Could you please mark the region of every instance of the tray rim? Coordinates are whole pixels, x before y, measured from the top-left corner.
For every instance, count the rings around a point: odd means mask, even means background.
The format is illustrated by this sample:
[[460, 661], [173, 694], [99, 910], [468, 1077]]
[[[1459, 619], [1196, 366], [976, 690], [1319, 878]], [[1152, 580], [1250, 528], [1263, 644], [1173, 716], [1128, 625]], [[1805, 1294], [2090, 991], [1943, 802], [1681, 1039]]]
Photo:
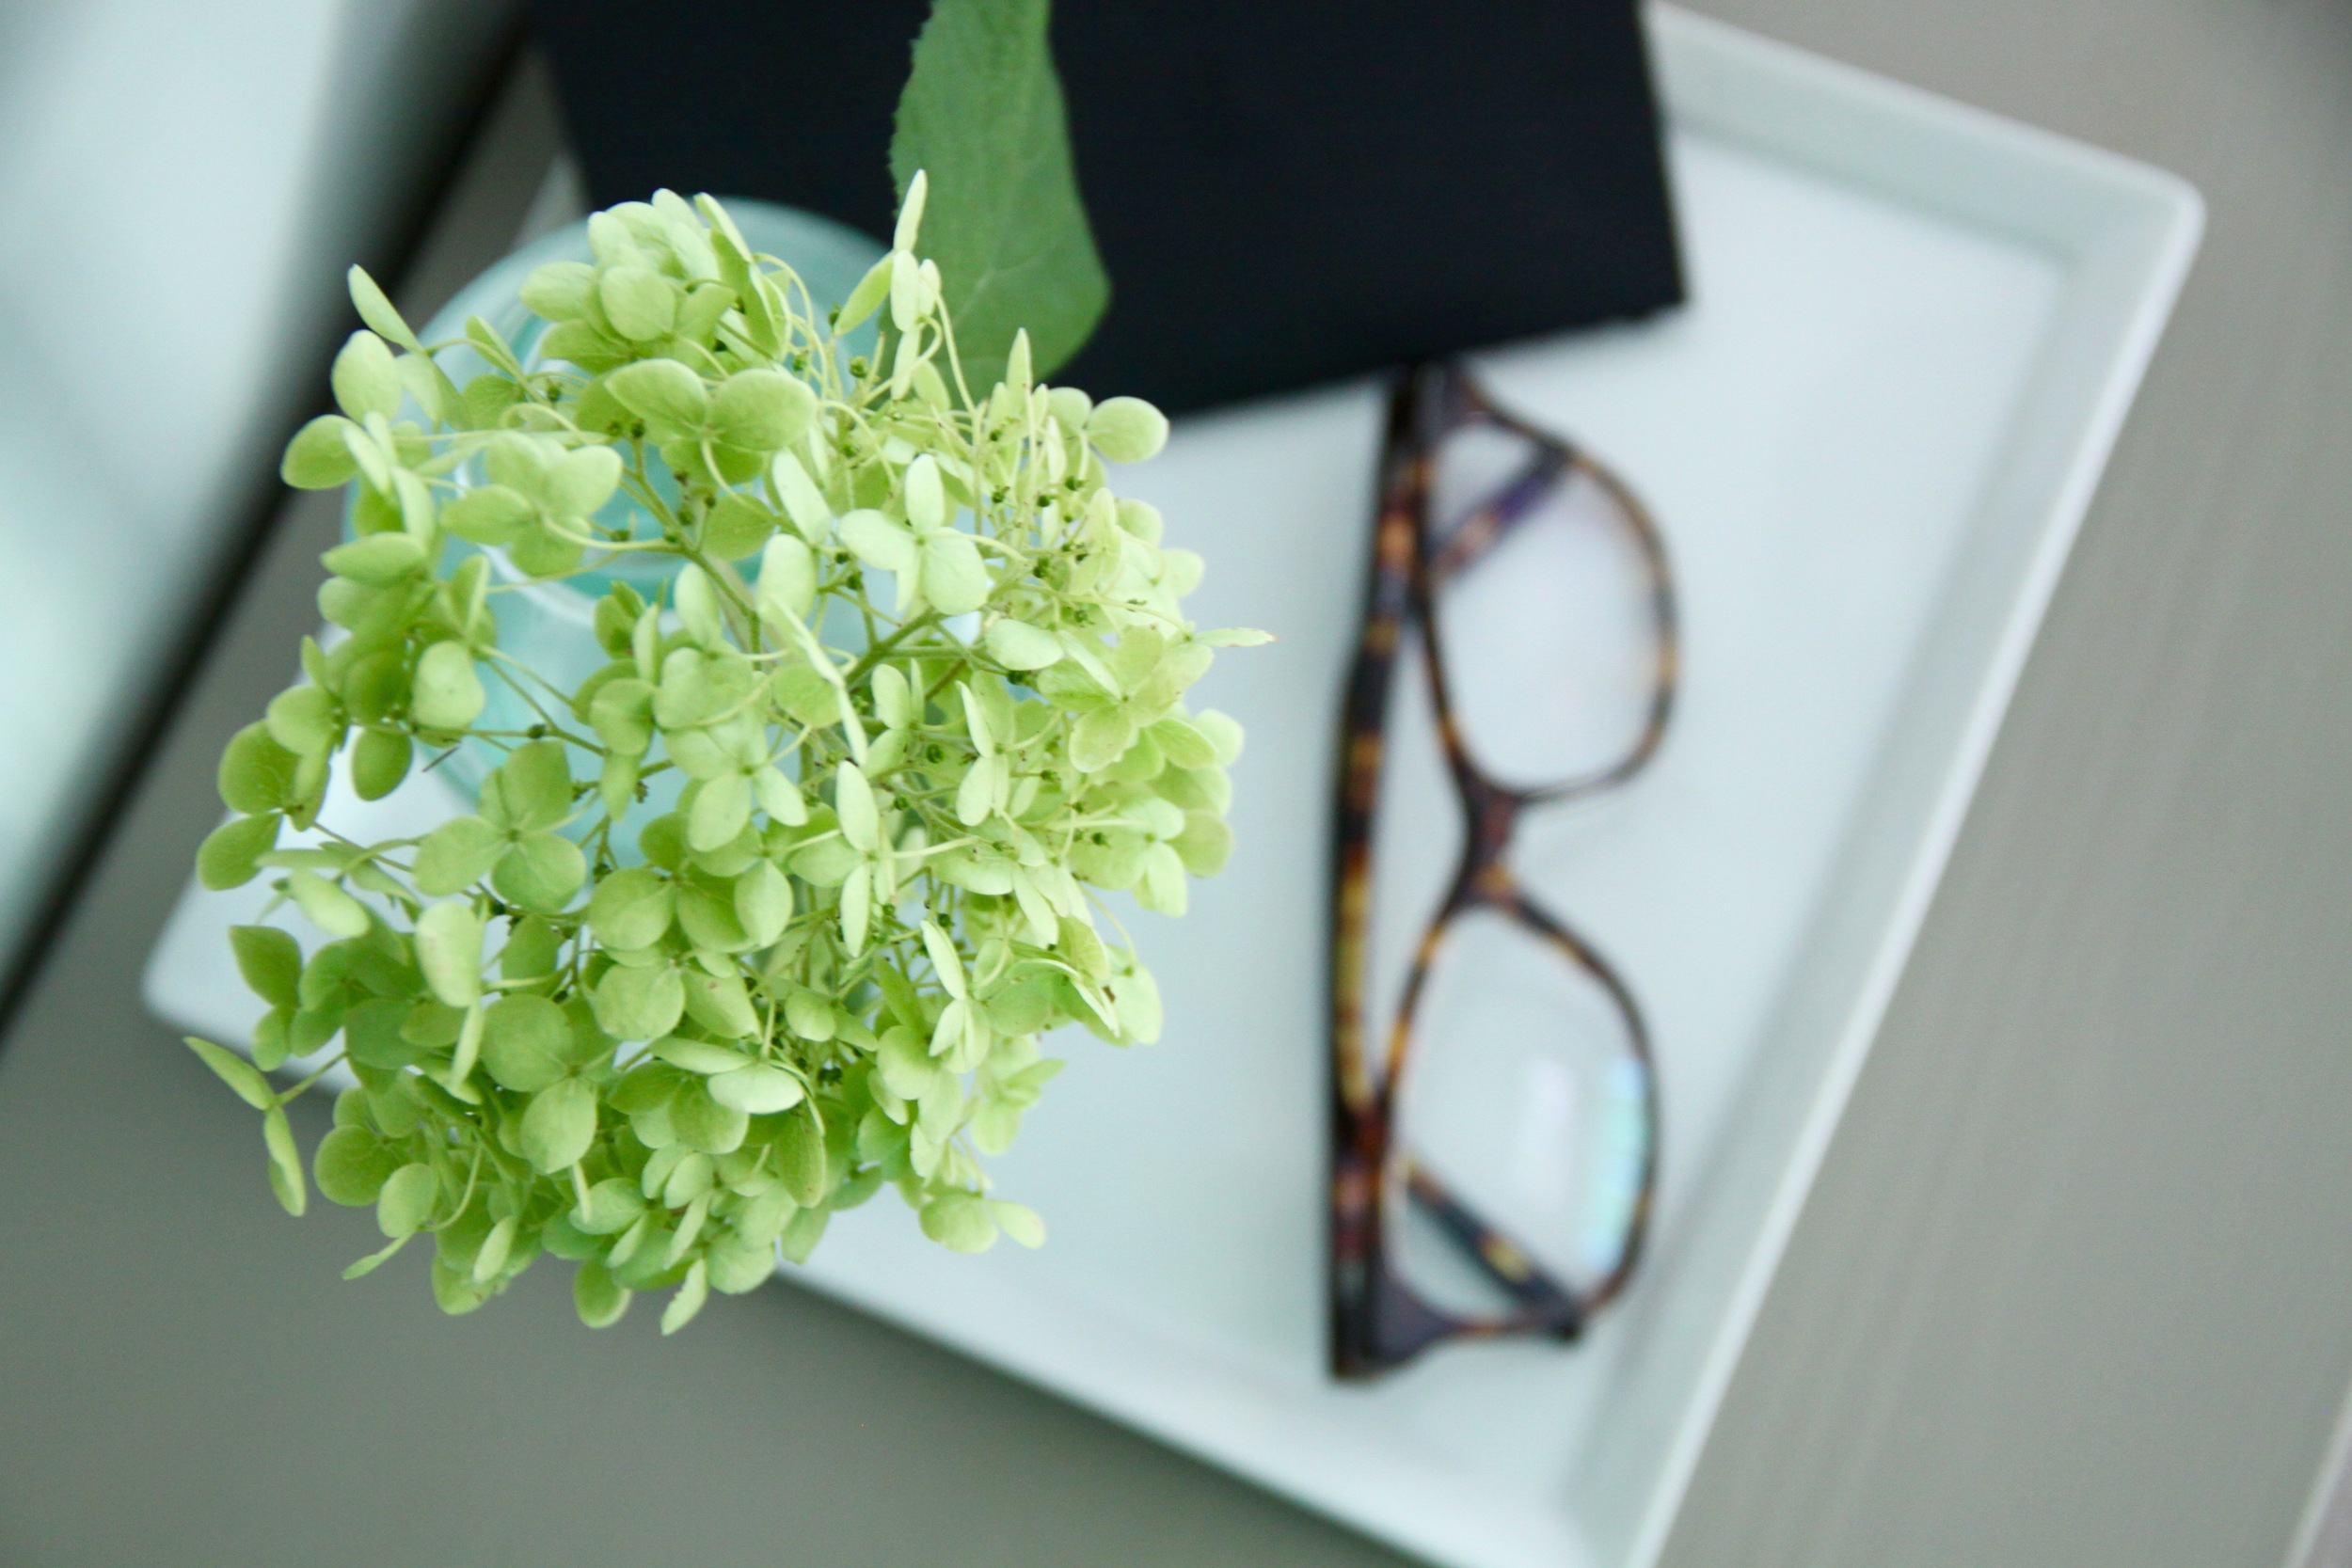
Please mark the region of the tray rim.
[[[1873, 956], [1809, 1096], [1809, 1102], [1627, 1556], [1628, 1568], [1650, 1568], [1662, 1552], [1756, 1322], [1934, 900], [2039, 630], [2123, 423], [2192, 265], [2205, 227], [2201, 192], [2176, 174], [1664, 3], [1651, 0], [1643, 7], [1667, 118], [1706, 133], [1733, 135], [1927, 211], [2052, 250], [2071, 264], [2073, 294], [2090, 273], [2122, 273], [2129, 287], [2106, 371], [2082, 411], [2080, 430], [2015, 589]], [[1691, 111], [1694, 78], [1732, 71], [1779, 95], [1806, 97], [1842, 111], [1834, 122], [1776, 123], [1740, 103], [1728, 114]], [[2040, 225], [2020, 226], [1984, 179], [2000, 166], [2036, 170], [2075, 193], [2109, 198], [2045, 209]], [[1928, 201], [1904, 187], [1889, 155], [1922, 138], [1958, 154], [1960, 189]], [[1866, 117], [1900, 124], [1909, 135], [1885, 139], [1843, 136], [1853, 119]]]

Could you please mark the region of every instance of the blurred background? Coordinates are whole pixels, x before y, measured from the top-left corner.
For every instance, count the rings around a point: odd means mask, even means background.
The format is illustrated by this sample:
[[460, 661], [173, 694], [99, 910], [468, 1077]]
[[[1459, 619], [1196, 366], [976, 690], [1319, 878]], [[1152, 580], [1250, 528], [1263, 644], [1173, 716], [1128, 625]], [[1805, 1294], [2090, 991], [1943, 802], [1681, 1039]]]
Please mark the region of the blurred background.
[[[451, 1325], [411, 1282], [337, 1280], [373, 1232], [363, 1212], [287, 1221], [262, 1196], [250, 1119], [139, 1006], [137, 974], [217, 807], [208, 782], [220, 744], [283, 683], [336, 519], [331, 500], [282, 505], [274, 459], [288, 432], [325, 403], [325, 366], [347, 328], [342, 268], [366, 262], [420, 320], [546, 209], [577, 204], [552, 80], [516, 8], [476, 0], [14, 0], [0, 23], [0, 949], [14, 959], [0, 1096], [0, 1565], [289, 1563], [885, 1562], [1372, 1564], [1387, 1549], [941, 1349], [791, 1289], [767, 1289], [665, 1344], [646, 1312], [607, 1338], [576, 1333], [564, 1281], [541, 1270], [497, 1309]], [[2335, 0], [1705, 0], [1703, 12], [2182, 173], [2209, 203], [2206, 245], [2109, 468], [1922, 940], [1708, 1443], [1663, 1560], [1675, 1563], [2352, 1563], [2352, 1505], [2331, 1504], [2352, 1340], [2352, 9]]]

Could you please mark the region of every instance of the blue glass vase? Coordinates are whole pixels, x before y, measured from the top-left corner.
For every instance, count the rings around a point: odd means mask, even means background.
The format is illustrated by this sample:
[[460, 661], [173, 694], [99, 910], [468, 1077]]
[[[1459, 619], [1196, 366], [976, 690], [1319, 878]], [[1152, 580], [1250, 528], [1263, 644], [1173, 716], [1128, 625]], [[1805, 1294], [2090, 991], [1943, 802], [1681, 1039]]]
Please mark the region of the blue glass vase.
[[[625, 581], [650, 600], [666, 588], [681, 565], [675, 557], [623, 551], [562, 580], [533, 580], [515, 568], [502, 550], [452, 539], [450, 565], [470, 552], [485, 556], [497, 593], [491, 595], [499, 649], [561, 689], [573, 689], [610, 660], [592, 629], [594, 607], [615, 581]], [[584, 217], [518, 247], [461, 290], [429, 323], [421, 334], [427, 342], [462, 341], [437, 357], [458, 387], [491, 368], [462, 339], [469, 317], [481, 316], [512, 348], [527, 371], [546, 364], [538, 346], [549, 325], [521, 303], [520, 288], [532, 270], [551, 261], [594, 260]], [[886, 249], [865, 234], [815, 214], [739, 198], [725, 204], [752, 250], [780, 259], [799, 275], [820, 313], [842, 303]], [[505, 751], [482, 740], [468, 740], [437, 766], [437, 773], [472, 799]], [[493, 675], [484, 681], [487, 699], [478, 728], [518, 732], [537, 721], [537, 716], [506, 682]], [[623, 492], [596, 515], [600, 525], [635, 536], [659, 536], [653, 517]], [[640, 818], [671, 809], [682, 782], [673, 770], [648, 781], [648, 800], [630, 817]], [[576, 773], [594, 778], [594, 758], [581, 754], [573, 758]], [[669, 494], [672, 482], [655, 458], [654, 486]], [[756, 577], [756, 560], [741, 563], [747, 578]], [[851, 342], [850, 352], [871, 352], [871, 343]]]

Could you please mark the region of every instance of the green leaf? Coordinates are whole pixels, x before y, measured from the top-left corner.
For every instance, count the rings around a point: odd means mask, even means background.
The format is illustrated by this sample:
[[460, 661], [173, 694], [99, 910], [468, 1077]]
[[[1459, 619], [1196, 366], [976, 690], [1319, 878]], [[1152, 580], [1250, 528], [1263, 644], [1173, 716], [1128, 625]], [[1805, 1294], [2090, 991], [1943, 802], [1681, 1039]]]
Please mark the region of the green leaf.
[[453, 900], [430, 906], [417, 920], [415, 937], [418, 964], [437, 998], [452, 1007], [469, 1007], [480, 996], [480, 975], [484, 921], [469, 900]]
[[622, 336], [643, 343], [667, 337], [675, 324], [680, 300], [677, 286], [649, 267], [624, 264], [605, 271], [597, 285], [597, 296], [608, 319]]
[[320, 1192], [331, 1201], [347, 1208], [374, 1204], [400, 1162], [376, 1134], [361, 1127], [338, 1127], [326, 1135], [314, 1157], [313, 1171]]
[[685, 990], [677, 973], [668, 967], [638, 968], [620, 966], [611, 970], [596, 987], [592, 999], [597, 1024], [607, 1034], [620, 1040], [652, 1040], [670, 1033], [685, 1008]]
[[354, 265], [346, 273], [347, 289], [358, 312], [369, 327], [392, 342], [413, 351], [421, 349], [419, 341], [379, 286], [361, 267]]
[[1034, 1211], [1024, 1205], [1005, 1200], [990, 1200], [987, 1205], [988, 1212], [994, 1224], [1009, 1238], [1024, 1247], [1035, 1248], [1042, 1245], [1045, 1240], [1045, 1227], [1042, 1220]]
[[869, 268], [841, 305], [835, 325], [837, 332], [846, 333], [862, 325], [889, 294], [894, 267], [892, 255], [885, 255]]
[[686, 1006], [698, 1022], [727, 1038], [744, 1038], [759, 1033], [759, 1020], [741, 976], [732, 974], [718, 977], [695, 970], [689, 971], [683, 981]]
[[588, 1190], [586, 1206], [574, 1214], [574, 1224], [590, 1235], [614, 1235], [628, 1227], [644, 1212], [645, 1205], [637, 1182], [626, 1178], [612, 1178], [597, 1182]]
[[831, 1040], [839, 1031], [839, 1020], [829, 1000], [805, 988], [794, 988], [787, 997], [787, 1013], [792, 1033], [802, 1038], [818, 1042]]
[[286, 890], [307, 918], [321, 929], [332, 935], [349, 938], [365, 934], [372, 921], [367, 909], [343, 889], [309, 871], [297, 870], [289, 874]]
[[184, 1041], [213, 1071], [250, 1106], [266, 1111], [276, 1107], [277, 1099], [266, 1079], [249, 1062], [212, 1041], [190, 1036]]
[[343, 1014], [342, 1022], [349, 1057], [357, 1065], [389, 1071], [415, 1064], [426, 1052], [412, 1037], [407, 1027], [416, 1005], [402, 997], [377, 997], [358, 1004]]
[[509, 1215], [496, 1222], [475, 1256], [471, 1277], [475, 1284], [489, 1283], [504, 1272], [512, 1255], [518, 1226], [516, 1216]]
[[300, 1157], [283, 1107], [273, 1103], [264, 1114], [263, 1132], [270, 1162], [269, 1178], [274, 1192], [289, 1214], [298, 1217], [306, 1212], [308, 1187]]
[[727, 845], [739, 833], [748, 819], [752, 802], [750, 780], [740, 772], [724, 772], [701, 784], [688, 814], [688, 845], [697, 852], [708, 852]]
[[754, 1115], [771, 1114], [790, 1109], [804, 1098], [804, 1089], [799, 1079], [783, 1069], [765, 1065], [755, 1065], [712, 1077], [708, 1085], [708, 1093], [717, 1103]]
[[1149, 1044], [1157, 1040], [1163, 1026], [1162, 1005], [1154, 978], [1138, 965], [1119, 976], [1113, 988], [1120, 1044]]
[[997, 1228], [986, 1202], [971, 1193], [952, 1192], [930, 1199], [920, 1211], [920, 1227], [928, 1237], [953, 1251], [974, 1254], [986, 1251], [996, 1240]]
[[828, 1165], [822, 1129], [806, 1104], [787, 1115], [776, 1137], [780, 1175], [787, 1194], [804, 1208], [812, 1208], [824, 1201], [828, 1185]]
[[241, 974], [252, 992], [274, 1006], [297, 1006], [297, 990], [303, 959], [300, 947], [291, 934], [275, 927], [237, 926], [230, 929], [231, 947]]
[[471, 378], [461, 393], [462, 421], [467, 427], [478, 430], [495, 428], [505, 412], [521, 399], [516, 384], [502, 373], [485, 373]]
[[1233, 836], [1231, 829], [1222, 818], [1208, 810], [1194, 810], [1186, 814], [1185, 828], [1172, 843], [1184, 869], [1195, 877], [1210, 877], [1222, 869], [1233, 847]]
[[493, 872], [492, 885], [503, 898], [527, 909], [553, 914], [568, 904], [586, 879], [587, 864], [583, 851], [570, 840], [551, 832], [527, 835], [503, 856]]
[[[392, 718], [408, 698], [409, 674], [404, 656], [396, 649], [386, 649], [353, 660], [340, 679], [340, 692], [352, 717], [366, 724], [379, 723]], [[376, 537], [406, 537], [403, 535], [384, 535]]]
[[571, 1022], [557, 1004], [542, 997], [512, 994], [494, 1003], [485, 1012], [481, 1061], [492, 1078], [505, 1088], [532, 1094], [564, 1079], [570, 1071], [573, 1045]]
[[713, 1155], [728, 1153], [742, 1146], [749, 1131], [748, 1114], [712, 1100], [705, 1085], [706, 1081], [698, 1080], [682, 1086], [672, 1099], [668, 1111], [679, 1141], [691, 1148]]
[[675, 909], [675, 888], [667, 879], [646, 867], [628, 867], [614, 871], [600, 881], [589, 904], [588, 919], [592, 932], [607, 947], [624, 950], [647, 948], [658, 942], [668, 929]]
[[774, 677], [773, 689], [777, 700], [796, 721], [812, 728], [823, 728], [838, 722], [842, 716], [839, 694], [821, 673], [806, 663], [786, 665]]
[[1168, 420], [1153, 404], [1134, 397], [1112, 397], [1094, 408], [1086, 422], [1085, 435], [1107, 461], [1124, 464], [1142, 462], [1153, 456], [1165, 446], [1168, 432]]
[[595, 513], [610, 499], [621, 482], [625, 466], [619, 454], [607, 446], [589, 446], [568, 451], [551, 467], [546, 492], [549, 511], [561, 518], [580, 518]]
[[1243, 749], [1244, 737], [1242, 726], [1229, 716], [1216, 710], [1208, 710], [1193, 716], [1191, 722], [1210, 742], [1216, 750], [1217, 767], [1230, 768], [1238, 760]]
[[675, 359], [660, 358], [627, 365], [606, 376], [604, 384], [620, 404], [646, 422], [648, 429], [660, 437], [698, 431], [708, 413], [708, 399], [702, 378]]
[[789, 452], [780, 454], [771, 467], [771, 474], [788, 516], [803, 537], [811, 541], [821, 541], [832, 523], [833, 511], [799, 456]]
[[1052, 633], [1018, 621], [1007, 619], [997, 621], [988, 628], [984, 641], [989, 653], [1009, 669], [1025, 672], [1043, 669], [1058, 662], [1064, 657], [1060, 641]]
[[1017, 330], [1028, 330], [1036, 375], [1051, 374], [1085, 343], [1107, 302], [1109, 288], [1089, 228], [1069, 148], [1063, 98], [1051, 55], [1048, 0], [938, 0], [914, 47], [913, 70], [898, 105], [890, 167], [902, 199], [918, 170], [927, 171], [929, 189], [917, 249], [938, 264], [967, 383], [977, 395], [1003, 378]]
[[756, 1288], [773, 1275], [776, 1264], [772, 1243], [758, 1243], [738, 1237], [722, 1237], [711, 1243], [707, 1254], [711, 1287], [729, 1294], [743, 1294]]
[[609, 747], [632, 756], [642, 756], [652, 742], [655, 687], [633, 676], [613, 680], [598, 689], [590, 704], [589, 722]]
[[1120, 708], [1111, 707], [1082, 715], [1073, 729], [1071, 740], [1071, 761], [1082, 772], [1095, 772], [1112, 765], [1125, 752], [1135, 735], [1134, 723]]
[[572, 780], [563, 741], [540, 740], [518, 748], [497, 770], [501, 796], [508, 822], [519, 832], [540, 832], [556, 826], [571, 814]]
[[271, 1008], [254, 1026], [252, 1040], [252, 1058], [256, 1067], [266, 1072], [275, 1070], [282, 1065], [291, 1053], [291, 1024], [297, 1009], [283, 1006]]
[[458, 1316], [476, 1310], [488, 1299], [488, 1288], [474, 1284], [469, 1276], [469, 1268], [461, 1270], [445, 1258], [437, 1256], [431, 1266], [430, 1282], [437, 1305], [446, 1315]]
[[485, 546], [499, 546], [511, 543], [538, 515], [532, 502], [520, 493], [505, 485], [488, 484], [465, 491], [441, 511], [441, 521], [450, 532], [462, 539]]
[[1139, 881], [1135, 890], [1137, 900], [1144, 908], [1171, 916], [1183, 916], [1187, 907], [1185, 868], [1178, 850], [1169, 844], [1151, 845], [1142, 854]]
[[533, 979], [554, 974], [564, 935], [547, 920], [532, 918], [514, 922], [500, 956], [501, 975], [509, 980]]
[[225, 750], [217, 772], [217, 785], [223, 801], [231, 809], [247, 814], [277, 811], [288, 805], [300, 758], [272, 736], [266, 722], [255, 722], [237, 732]]
[[689, 1072], [710, 1075], [731, 1072], [754, 1064], [753, 1059], [741, 1051], [699, 1040], [671, 1036], [653, 1046], [653, 1054], [658, 1058]]
[[593, 1329], [608, 1327], [618, 1322], [625, 1313], [632, 1298], [632, 1292], [618, 1284], [602, 1261], [592, 1259], [581, 1264], [574, 1277], [574, 1293], [576, 1310], [582, 1323]]
[[405, 1238], [425, 1227], [439, 1200], [439, 1178], [431, 1164], [413, 1163], [401, 1166], [388, 1178], [377, 1197], [377, 1217], [381, 1232], [391, 1239]]
[[691, 563], [681, 567], [673, 585], [673, 597], [680, 620], [689, 636], [707, 648], [718, 649], [724, 641], [723, 618], [715, 590], [707, 575], [698, 566]]
[[401, 1250], [409, 1239], [407, 1235], [403, 1235], [386, 1246], [348, 1265], [342, 1273], [342, 1280], [353, 1281], [371, 1274]]
[[874, 899], [873, 879], [868, 867], [862, 863], [853, 867], [842, 882], [839, 910], [840, 926], [844, 941], [852, 956], [863, 952], [868, 936]]
[[860, 559], [869, 564], [902, 575], [915, 568], [918, 562], [916, 541], [909, 531], [873, 509], [861, 509], [846, 515], [839, 523], [840, 538]]
[[264, 721], [274, 740], [300, 757], [329, 752], [341, 736], [342, 715], [333, 694], [315, 685], [304, 684], [280, 692], [268, 705]]
[[428, 834], [420, 847], [415, 863], [413, 880], [419, 892], [428, 897], [446, 897], [469, 888], [487, 875], [507, 847], [505, 839], [490, 823], [476, 816], [463, 816], [447, 820]]
[[[763, 503], [740, 492], [727, 491], [714, 502], [704, 526], [701, 542], [705, 551], [722, 560], [739, 560], [760, 548], [776, 531], [777, 518]], [[762, 568], [763, 587], [767, 569]]]
[[[708, 657], [693, 648], [675, 648], [664, 658], [652, 716], [663, 727], [674, 730], [706, 724], [739, 704], [754, 691], [758, 680], [758, 669], [739, 654], [729, 653]], [[715, 603], [711, 629], [716, 636]]]
[[924, 596], [943, 613], [956, 615], [977, 610], [986, 603], [993, 584], [975, 543], [968, 535], [950, 530], [943, 530], [927, 537], [920, 546], [920, 577]]
[[771, 862], [762, 859], [736, 879], [733, 894], [734, 911], [748, 941], [754, 948], [766, 947], [779, 939], [793, 911], [793, 897], [788, 879]]
[[356, 793], [364, 800], [381, 800], [391, 793], [405, 780], [413, 760], [413, 747], [408, 736], [398, 731], [370, 728], [361, 731], [352, 745], [351, 774]]
[[803, 826], [808, 820], [807, 805], [796, 784], [774, 767], [760, 768], [753, 777], [754, 793], [760, 806], [778, 823], [790, 827]]
[[774, 369], [756, 368], [738, 372], [720, 385], [710, 402], [711, 425], [719, 438], [733, 445], [760, 452], [773, 452], [800, 439], [808, 430], [817, 411], [817, 398], [801, 380]]
[[322, 415], [307, 422], [291, 440], [281, 460], [280, 478], [290, 486], [301, 489], [330, 489], [347, 483], [358, 473], [345, 439], [349, 422], [338, 415]]
[[520, 287], [519, 297], [531, 311], [551, 322], [578, 319], [588, 312], [587, 295], [595, 284], [595, 271], [589, 264], [578, 261], [553, 261], [532, 269]]
[[417, 722], [432, 730], [455, 731], [464, 729], [482, 712], [486, 697], [474, 667], [471, 652], [462, 641], [444, 641], [428, 647], [420, 658], [413, 686], [410, 712]]
[[708, 1275], [706, 1262], [698, 1258], [689, 1268], [684, 1282], [664, 1311], [661, 1320], [661, 1332], [666, 1336], [682, 1329], [701, 1310], [708, 1296]]
[[478, 1001], [462, 1010], [459, 1029], [450, 1067], [439, 1077], [439, 1082], [469, 1103], [474, 1103], [478, 1098], [467, 1083], [478, 1057], [482, 1039], [484, 1010]]
[[251, 880], [261, 871], [259, 857], [274, 848], [281, 818], [274, 812], [235, 818], [215, 829], [200, 845], [196, 862], [199, 879], [207, 890], [219, 891], [240, 886]]
[[877, 1060], [885, 1087], [902, 1099], [913, 1100], [921, 1097], [930, 1086], [940, 1069], [930, 1054], [926, 1045], [911, 1029], [892, 1028], [883, 1034]]
[[524, 1114], [518, 1136], [519, 1152], [544, 1174], [563, 1170], [579, 1162], [594, 1141], [597, 1119], [596, 1090], [582, 1079], [564, 1079], [535, 1095]]
[[757, 590], [759, 611], [771, 622], [805, 618], [813, 608], [818, 583], [817, 561], [809, 546], [798, 537], [779, 532], [766, 538]]
[[466, 418], [462, 396], [444, 372], [429, 356], [412, 354], [402, 356], [396, 362], [396, 371], [407, 394], [432, 421], [464, 425]]
[[375, 413], [389, 420], [397, 414], [404, 388], [392, 356], [384, 340], [372, 331], [363, 330], [353, 333], [335, 359], [331, 372], [331, 386], [338, 405], [355, 421]]
[[853, 763], [843, 763], [835, 774], [835, 804], [843, 837], [850, 846], [864, 853], [873, 853], [879, 846], [880, 834], [878, 805], [872, 789], [863, 771]]

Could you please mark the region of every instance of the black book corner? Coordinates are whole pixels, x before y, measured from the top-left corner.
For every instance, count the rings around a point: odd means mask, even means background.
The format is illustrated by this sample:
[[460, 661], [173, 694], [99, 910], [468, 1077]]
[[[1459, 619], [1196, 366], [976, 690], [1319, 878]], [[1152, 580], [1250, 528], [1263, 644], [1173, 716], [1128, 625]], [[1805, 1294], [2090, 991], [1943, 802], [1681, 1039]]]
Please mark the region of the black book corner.
[[[1079, 179], [1114, 292], [1098, 337], [1057, 378], [1098, 392], [1145, 395], [1175, 413], [1289, 389], [1426, 356], [1650, 312], [1683, 297], [1652, 87], [1631, 0], [1363, 0], [1350, 6], [1293, 0], [1060, 0], [1053, 25]], [[887, 236], [895, 200], [886, 163], [893, 111], [929, 0], [862, 0], [854, 5], [726, 0], [653, 7], [618, 0], [535, 0], [533, 23], [555, 66], [573, 138], [596, 205], [644, 197], [659, 186], [784, 201]]]

